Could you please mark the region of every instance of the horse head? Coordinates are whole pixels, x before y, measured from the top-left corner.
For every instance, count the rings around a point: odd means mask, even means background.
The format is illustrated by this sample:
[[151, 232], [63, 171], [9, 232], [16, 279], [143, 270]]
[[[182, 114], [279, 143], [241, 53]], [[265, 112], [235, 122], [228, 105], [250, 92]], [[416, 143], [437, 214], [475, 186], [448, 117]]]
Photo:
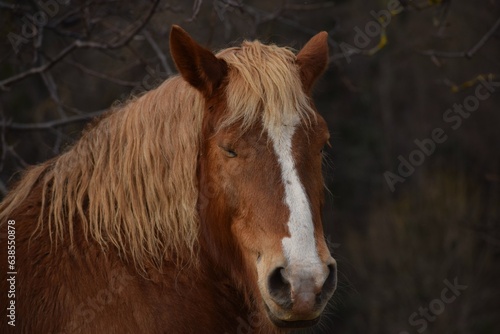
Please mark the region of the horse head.
[[174, 26], [170, 38], [171, 53], [181, 76], [203, 95], [205, 101], [198, 167], [198, 179], [200, 191], [199, 206], [202, 238], [212, 257], [242, 285], [248, 286], [250, 297], [276, 327], [305, 327], [316, 323], [336, 287], [336, 264], [326, 244], [322, 226], [321, 211], [324, 201], [324, 186], [322, 174], [322, 150], [329, 140], [329, 132], [325, 121], [317, 112], [311, 100], [311, 91], [313, 84], [326, 68], [328, 60], [327, 34], [322, 32], [313, 37], [296, 55], [288, 49], [264, 45], [257, 42], [244, 42], [241, 47], [230, 48], [215, 54], [198, 44], [181, 28]]

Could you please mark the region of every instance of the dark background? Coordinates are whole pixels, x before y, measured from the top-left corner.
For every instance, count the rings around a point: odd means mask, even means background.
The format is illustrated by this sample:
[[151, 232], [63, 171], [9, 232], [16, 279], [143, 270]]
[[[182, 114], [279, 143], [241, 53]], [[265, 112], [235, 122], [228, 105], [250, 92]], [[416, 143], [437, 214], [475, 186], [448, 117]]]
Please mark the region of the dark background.
[[[484, 81], [500, 82], [500, 1], [435, 0], [401, 1], [384, 22], [376, 13], [385, 14], [391, 1], [294, 1], [240, 1], [234, 0], [196, 1], [63, 1], [48, 0], [40, 3], [33, 1], [0, 1], [0, 193], [4, 196], [11, 182], [18, 178], [18, 171], [57, 155], [76, 140], [86, 122], [118, 101], [153, 88], [175, 71], [168, 49], [168, 34], [172, 24], [179, 24], [203, 45], [215, 50], [238, 44], [244, 39], [258, 39], [300, 49], [308, 39], [321, 30], [329, 31], [331, 60], [328, 70], [316, 86], [315, 98], [318, 109], [328, 122], [332, 136], [332, 146], [325, 163], [328, 193], [324, 225], [339, 265], [340, 277], [339, 287], [323, 322], [313, 330], [304, 332], [393, 334], [420, 333], [500, 333], [500, 93], [499, 83], [485, 100], [475, 99], [476, 89], [485, 94], [487, 88], [477, 88]], [[415, 161], [415, 168], [391, 188], [386, 179], [387, 171], [397, 175], [401, 159]], [[458, 104], [480, 102], [466, 118], [448, 110]], [[461, 286], [453, 301], [444, 302], [442, 291], [454, 282]], [[444, 142], [431, 144], [432, 132], [442, 128]], [[428, 156], [421, 152], [414, 140], [427, 142]], [[454, 296], [450, 289], [444, 296]]]

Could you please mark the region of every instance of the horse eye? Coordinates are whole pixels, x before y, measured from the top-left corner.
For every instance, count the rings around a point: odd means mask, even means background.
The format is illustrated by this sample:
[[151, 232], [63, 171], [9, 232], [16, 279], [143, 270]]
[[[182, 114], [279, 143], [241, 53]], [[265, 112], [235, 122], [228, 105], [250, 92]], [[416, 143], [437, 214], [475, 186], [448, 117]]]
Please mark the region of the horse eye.
[[220, 146], [220, 147], [224, 152], [227, 157], [232, 158], [237, 157], [237, 153], [233, 150], [225, 147]]

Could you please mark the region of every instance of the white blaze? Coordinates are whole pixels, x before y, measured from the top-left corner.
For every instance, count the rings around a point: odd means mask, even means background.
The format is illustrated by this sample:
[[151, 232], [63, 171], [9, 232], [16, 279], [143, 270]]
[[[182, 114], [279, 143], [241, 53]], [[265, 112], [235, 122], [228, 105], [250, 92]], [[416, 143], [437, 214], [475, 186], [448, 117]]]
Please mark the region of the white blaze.
[[283, 238], [282, 243], [284, 254], [289, 266], [304, 269], [316, 267], [321, 264], [317, 251], [314, 234], [314, 228], [310, 204], [296, 169], [292, 151], [292, 141], [296, 127], [300, 122], [300, 118], [296, 117], [290, 123], [269, 131], [269, 135], [272, 141], [281, 169], [281, 174], [284, 186], [285, 194], [285, 204], [288, 206], [290, 214], [288, 224], [290, 236]]

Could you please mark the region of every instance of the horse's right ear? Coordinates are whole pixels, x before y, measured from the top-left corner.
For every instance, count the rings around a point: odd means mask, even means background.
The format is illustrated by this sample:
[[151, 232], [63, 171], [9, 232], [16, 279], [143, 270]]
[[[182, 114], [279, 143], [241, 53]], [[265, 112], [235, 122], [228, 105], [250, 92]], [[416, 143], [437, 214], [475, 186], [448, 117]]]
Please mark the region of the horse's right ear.
[[222, 82], [228, 71], [226, 62], [222, 59], [217, 58], [211, 51], [201, 46], [188, 35], [188, 33], [178, 26], [173, 24], [170, 34], [170, 51], [177, 68], [182, 76], [189, 84], [203, 93], [206, 97], [210, 97]]

